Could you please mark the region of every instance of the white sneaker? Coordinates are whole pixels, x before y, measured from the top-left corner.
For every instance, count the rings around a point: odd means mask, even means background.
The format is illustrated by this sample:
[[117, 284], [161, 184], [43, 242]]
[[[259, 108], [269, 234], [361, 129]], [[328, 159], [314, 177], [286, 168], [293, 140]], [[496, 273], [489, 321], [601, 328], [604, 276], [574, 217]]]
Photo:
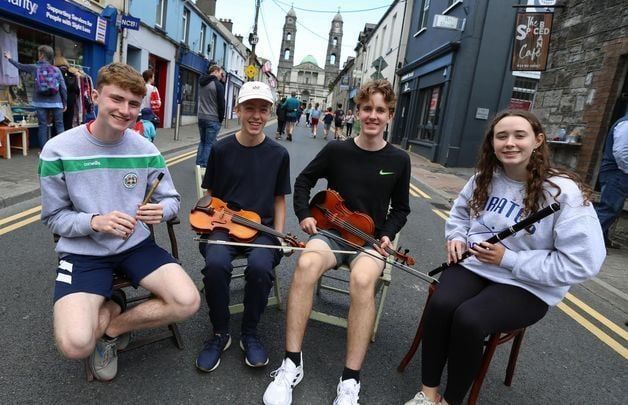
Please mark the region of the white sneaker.
[[303, 360], [301, 354], [301, 364], [297, 367], [292, 360], [285, 358], [279, 368], [269, 375], [275, 379], [267, 386], [263, 398], [264, 405], [290, 405], [292, 402], [292, 392], [294, 388], [303, 378]]
[[419, 391], [414, 397], [414, 398], [406, 402], [404, 405], [436, 405], [440, 404], [440, 401], [435, 401], [428, 398], [425, 395], [422, 391]]
[[337, 387], [337, 396], [332, 405], [359, 405], [358, 401], [359, 397], [360, 384], [354, 379], [343, 380], [341, 379]]

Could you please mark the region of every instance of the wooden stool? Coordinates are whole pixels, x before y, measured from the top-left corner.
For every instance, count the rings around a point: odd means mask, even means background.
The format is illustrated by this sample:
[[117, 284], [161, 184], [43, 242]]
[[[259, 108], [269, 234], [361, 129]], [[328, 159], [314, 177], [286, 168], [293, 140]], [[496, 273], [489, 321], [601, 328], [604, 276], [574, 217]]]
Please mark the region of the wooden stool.
[[[522, 328], [514, 331], [502, 332], [498, 332], [490, 335], [484, 344], [485, 348], [482, 359], [480, 369], [474, 380], [467, 403], [470, 405], [475, 405], [479, 396], [479, 393], [493, 356], [498, 345], [502, 344], [514, 339], [511, 350], [506, 372], [504, 384], [507, 386], [511, 386], [512, 381], [516, 364], [522, 341], [526, 328]], [[417, 350], [424, 332], [424, 324], [423, 326], [425, 312], [423, 312], [414, 339], [410, 348], [400, 363], [397, 369], [399, 372], [403, 372]], [[432, 283], [429, 288], [428, 295], [425, 306], [426, 308], [432, 295], [437, 287], [437, 283]]]
[[[21, 149], [24, 156], [27, 156], [28, 144], [28, 129], [22, 127], [4, 126], [0, 126], [0, 156], [6, 159], [11, 159], [11, 149]], [[15, 138], [15, 142], [11, 144], [11, 135], [22, 135]]]

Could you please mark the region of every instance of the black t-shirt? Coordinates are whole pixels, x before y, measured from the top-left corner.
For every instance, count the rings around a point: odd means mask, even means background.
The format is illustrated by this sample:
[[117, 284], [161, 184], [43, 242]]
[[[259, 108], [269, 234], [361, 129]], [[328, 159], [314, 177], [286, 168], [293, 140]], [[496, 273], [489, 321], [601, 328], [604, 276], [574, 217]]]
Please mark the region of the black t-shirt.
[[211, 190], [212, 195], [230, 204], [234, 204], [242, 209], [256, 212], [262, 219], [262, 223], [267, 226], [272, 227], [274, 218], [274, 197], [291, 193], [290, 180], [290, 165], [288, 152], [282, 145], [267, 137], [258, 145], [251, 147], [246, 147], [240, 144], [234, 134], [218, 141], [212, 146], [205, 175], [202, 184], [203, 188]]
[[326, 178], [328, 183], [327, 187], [338, 192], [350, 210], [362, 212], [368, 215], [373, 219], [376, 229], [376, 237], [387, 236], [392, 240], [406, 222], [410, 209], [409, 204], [410, 160], [407, 153], [389, 144], [379, 151], [367, 151], [360, 148], [355, 144], [354, 139], [343, 141], [333, 141], [327, 144], [298, 176], [294, 186], [294, 210], [300, 221], [311, 215], [309, 208], [310, 191], [319, 179]]
[[343, 123], [342, 122], [344, 115], [344, 111], [340, 109], [337, 109], [334, 114], [335, 125], [338, 126], [339, 126]]
[[330, 113], [325, 113], [325, 114], [323, 118], [323, 122], [326, 124], [331, 124], [333, 120], [333, 115]]

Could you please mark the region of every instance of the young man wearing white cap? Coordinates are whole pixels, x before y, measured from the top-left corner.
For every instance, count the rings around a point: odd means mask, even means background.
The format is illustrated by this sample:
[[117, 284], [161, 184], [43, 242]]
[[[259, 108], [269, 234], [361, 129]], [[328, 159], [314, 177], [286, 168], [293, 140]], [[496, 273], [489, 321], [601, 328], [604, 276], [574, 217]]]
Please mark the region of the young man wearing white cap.
[[[246, 82], [240, 90], [235, 111], [243, 124], [240, 131], [215, 143], [211, 150], [202, 186], [211, 195], [227, 203], [229, 207], [255, 212], [260, 215], [263, 224], [283, 233], [286, 212], [285, 195], [291, 192], [289, 168], [289, 154], [285, 148], [264, 134], [263, 129], [270, 116], [274, 99], [269, 86], [261, 82]], [[268, 355], [257, 335], [257, 325], [266, 306], [274, 275], [272, 270], [280, 261], [281, 249], [255, 248], [202, 243], [199, 248], [205, 259], [205, 266], [202, 271], [206, 298], [213, 331], [196, 360], [197, 369], [210, 373], [219, 366], [221, 354], [231, 346], [229, 323], [229, 284], [233, 267], [232, 260], [238, 255], [246, 255], [247, 259], [244, 311], [241, 329], [240, 346], [245, 354], [245, 363], [252, 367], [262, 367], [269, 363]], [[260, 232], [251, 243], [280, 245], [280, 241], [274, 236]], [[209, 240], [230, 240], [226, 232], [217, 230], [208, 235]]]

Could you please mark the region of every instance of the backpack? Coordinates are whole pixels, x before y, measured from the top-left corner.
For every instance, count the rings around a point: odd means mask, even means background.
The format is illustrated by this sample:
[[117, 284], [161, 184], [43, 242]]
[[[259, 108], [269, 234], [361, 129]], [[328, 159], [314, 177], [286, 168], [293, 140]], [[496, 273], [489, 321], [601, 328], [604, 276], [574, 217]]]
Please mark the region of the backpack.
[[56, 68], [49, 64], [39, 64], [36, 70], [35, 85], [35, 89], [38, 94], [44, 96], [52, 96], [56, 95], [59, 91], [59, 76]]

